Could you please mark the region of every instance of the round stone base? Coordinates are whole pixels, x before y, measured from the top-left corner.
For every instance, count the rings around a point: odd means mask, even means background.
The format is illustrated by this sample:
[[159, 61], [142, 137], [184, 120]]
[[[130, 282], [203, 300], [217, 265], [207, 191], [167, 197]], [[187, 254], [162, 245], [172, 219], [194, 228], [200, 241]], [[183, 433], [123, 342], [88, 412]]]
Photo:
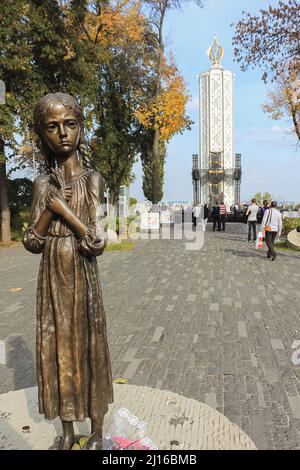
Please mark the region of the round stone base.
[[[253, 450], [257, 448], [249, 437], [236, 425], [232, 423], [222, 414], [205, 404], [168, 391], [126, 384], [114, 384], [115, 402], [110, 405], [108, 413], [105, 418], [104, 429], [104, 436], [109, 436], [112, 431], [116, 413], [119, 408], [125, 408], [133, 415], [146, 422], [146, 435], [160, 450]], [[45, 450], [51, 448], [62, 431], [59, 419], [47, 421], [38, 413], [37, 398], [37, 387], [0, 394], [0, 449], [11, 449], [24, 450], [28, 449]], [[90, 435], [90, 424], [88, 419], [85, 423], [76, 423], [75, 430], [76, 434], [85, 435]], [[27, 430], [22, 433], [22, 428]]]
[[295, 229], [288, 233], [287, 238], [287, 245], [293, 249], [299, 251], [300, 251], [300, 233]]

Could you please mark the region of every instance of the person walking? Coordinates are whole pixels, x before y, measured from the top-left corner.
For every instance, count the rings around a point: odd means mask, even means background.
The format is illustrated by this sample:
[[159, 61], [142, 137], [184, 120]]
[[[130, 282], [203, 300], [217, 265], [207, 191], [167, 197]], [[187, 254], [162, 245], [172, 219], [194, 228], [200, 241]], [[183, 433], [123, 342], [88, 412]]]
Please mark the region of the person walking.
[[213, 228], [213, 231], [215, 231], [216, 227], [217, 224], [218, 226], [218, 231], [221, 231], [221, 224], [220, 213], [220, 209], [218, 201], [216, 201], [212, 209]]
[[254, 197], [251, 202], [252, 202], [250, 206], [248, 208], [246, 214], [248, 217], [247, 222], [248, 220], [248, 243], [252, 242], [251, 241], [251, 231], [253, 231], [253, 240], [255, 243], [256, 239], [256, 231], [257, 219], [257, 215], [259, 208], [257, 204], [256, 205], [256, 200]]
[[223, 232], [224, 230], [225, 232], [225, 223], [227, 214], [227, 210], [226, 206], [223, 201], [222, 201], [219, 207], [220, 209], [220, 218]]
[[281, 234], [282, 228], [282, 217], [280, 211], [276, 209], [277, 205], [277, 201], [272, 201], [270, 208], [266, 210], [262, 222], [262, 228], [265, 232], [265, 236], [266, 242], [268, 248], [267, 257], [273, 261], [274, 261], [277, 255], [274, 246], [274, 242], [277, 235], [279, 239]]
[[194, 205], [192, 212], [193, 218], [193, 225], [196, 229], [196, 225], [197, 226], [199, 222], [200, 212], [201, 210], [199, 206], [198, 205]]
[[267, 200], [263, 200], [263, 205], [261, 206], [259, 215], [261, 220], [261, 222], [266, 211], [269, 207], [269, 202]]
[[267, 200], [264, 200], [263, 203], [262, 209], [261, 207], [262, 217], [263, 217], [266, 211], [269, 207], [269, 204]]
[[203, 231], [206, 231], [206, 227], [208, 220], [209, 216], [209, 212], [210, 212], [208, 207], [206, 202], [204, 205], [204, 226]]
[[237, 204], [233, 206], [234, 221], [238, 220], [237, 219], [237, 216], [239, 208], [239, 205]]
[[[258, 224], [259, 223], [261, 224], [265, 213], [268, 208], [269, 208], [269, 204], [268, 200], [263, 200], [263, 204], [261, 208], [260, 209], [258, 220]], [[263, 241], [265, 241], [265, 237], [263, 237]]]

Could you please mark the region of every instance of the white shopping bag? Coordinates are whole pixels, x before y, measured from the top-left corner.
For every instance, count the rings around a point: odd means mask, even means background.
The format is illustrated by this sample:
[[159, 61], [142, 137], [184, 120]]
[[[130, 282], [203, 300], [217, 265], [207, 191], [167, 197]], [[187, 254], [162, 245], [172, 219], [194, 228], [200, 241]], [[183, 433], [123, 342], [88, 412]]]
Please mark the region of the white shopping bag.
[[261, 231], [259, 231], [257, 235], [256, 244], [256, 249], [262, 249], [263, 247], [263, 232]]

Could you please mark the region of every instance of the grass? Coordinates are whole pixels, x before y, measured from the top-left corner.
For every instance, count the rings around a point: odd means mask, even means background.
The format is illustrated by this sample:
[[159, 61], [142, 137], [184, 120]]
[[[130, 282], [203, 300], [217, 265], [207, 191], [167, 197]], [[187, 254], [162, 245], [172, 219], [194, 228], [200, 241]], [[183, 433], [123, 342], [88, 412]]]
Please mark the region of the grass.
[[[121, 240], [121, 243], [111, 243], [106, 246], [105, 251], [108, 252], [125, 251], [132, 250], [134, 247], [134, 243], [128, 240]], [[11, 235], [12, 240], [8, 245], [4, 245], [0, 239], [0, 247], [13, 247], [21, 245], [22, 239], [22, 232], [20, 231], [12, 230]]]
[[16, 247], [23, 246], [21, 241], [12, 240], [9, 244], [3, 244], [1, 240], [0, 243], [0, 247], [3, 248], [12, 248]]
[[20, 230], [12, 229], [11, 232], [11, 242], [8, 244], [3, 245], [1, 238], [0, 241], [0, 246], [3, 247], [7, 248], [8, 247], [12, 247], [19, 246], [22, 241], [22, 231]]
[[134, 248], [134, 243], [130, 241], [126, 240], [121, 240], [121, 243], [111, 243], [106, 246], [105, 251], [106, 252], [125, 251], [130, 250]]
[[299, 250], [294, 249], [288, 246], [286, 241], [279, 241], [274, 243], [275, 246], [278, 251], [281, 251], [289, 253], [299, 253]]

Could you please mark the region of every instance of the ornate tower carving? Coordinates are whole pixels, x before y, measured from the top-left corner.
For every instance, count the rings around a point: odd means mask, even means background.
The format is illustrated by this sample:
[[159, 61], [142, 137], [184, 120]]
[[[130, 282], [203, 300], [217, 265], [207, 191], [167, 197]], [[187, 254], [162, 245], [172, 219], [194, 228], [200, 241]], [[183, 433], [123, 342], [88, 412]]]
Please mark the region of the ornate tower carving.
[[239, 192], [240, 170], [239, 173], [239, 179], [237, 183], [237, 176], [234, 151], [233, 146], [233, 88], [234, 76], [232, 72], [224, 69], [221, 64], [224, 53], [223, 49], [218, 42], [216, 36], [214, 42], [207, 52], [212, 62], [211, 68], [207, 71], [200, 74], [199, 79], [200, 128], [199, 137], [200, 144], [199, 153], [199, 195], [200, 203], [207, 203], [211, 205], [216, 201], [224, 200], [225, 204], [229, 207], [239, 202]]

